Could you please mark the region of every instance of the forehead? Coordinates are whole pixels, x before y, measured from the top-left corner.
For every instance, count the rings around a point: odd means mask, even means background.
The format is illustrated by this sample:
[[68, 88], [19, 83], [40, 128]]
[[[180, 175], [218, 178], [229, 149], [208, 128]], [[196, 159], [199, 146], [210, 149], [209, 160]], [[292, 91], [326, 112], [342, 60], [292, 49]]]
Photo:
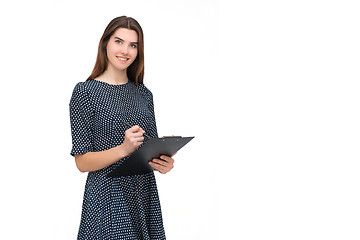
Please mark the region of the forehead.
[[133, 42], [138, 42], [138, 35], [136, 31], [130, 29], [124, 28], [118, 28], [114, 33], [112, 36], [112, 38], [118, 37], [119, 38], [123, 39], [124, 41]]

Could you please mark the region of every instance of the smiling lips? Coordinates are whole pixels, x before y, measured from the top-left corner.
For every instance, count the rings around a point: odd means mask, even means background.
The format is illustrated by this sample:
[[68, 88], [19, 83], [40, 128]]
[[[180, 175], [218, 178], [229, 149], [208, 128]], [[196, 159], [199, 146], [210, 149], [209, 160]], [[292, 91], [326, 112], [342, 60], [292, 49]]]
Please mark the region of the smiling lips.
[[122, 62], [126, 62], [130, 59], [128, 58], [126, 58], [117, 56], [115, 57], [120, 60]]

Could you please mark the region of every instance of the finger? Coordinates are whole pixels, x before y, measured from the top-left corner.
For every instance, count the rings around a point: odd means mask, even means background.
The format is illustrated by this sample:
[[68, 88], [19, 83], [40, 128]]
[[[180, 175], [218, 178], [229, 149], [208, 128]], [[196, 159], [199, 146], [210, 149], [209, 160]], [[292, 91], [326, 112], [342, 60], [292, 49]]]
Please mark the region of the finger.
[[130, 132], [146, 132], [138, 125], [136, 125], [128, 129]]
[[134, 138], [139, 142], [143, 142], [144, 138], [145, 137], [140, 136], [142, 137], [140, 137]]
[[128, 132], [127, 135], [129, 138], [135, 138], [142, 137], [143, 136], [143, 132]]
[[171, 170], [174, 166], [173, 164], [159, 159], [153, 159], [152, 162], [158, 165], [161, 170], [166, 171], [167, 171], [167, 172]]
[[170, 163], [174, 163], [174, 159], [170, 157], [165, 155], [161, 155], [160, 158], [161, 159], [165, 161]]
[[158, 159], [152, 159], [151, 163], [152, 162], [162, 166], [166, 166], [165, 167], [169, 165], [169, 163], [165, 161]]
[[144, 137], [139, 137], [137, 138], [133, 138], [133, 142], [140, 143], [142, 144], [144, 140]]
[[163, 174], [167, 173], [170, 169], [163, 166], [155, 162], [149, 162], [149, 163], [154, 169], [155, 170], [156, 170]]

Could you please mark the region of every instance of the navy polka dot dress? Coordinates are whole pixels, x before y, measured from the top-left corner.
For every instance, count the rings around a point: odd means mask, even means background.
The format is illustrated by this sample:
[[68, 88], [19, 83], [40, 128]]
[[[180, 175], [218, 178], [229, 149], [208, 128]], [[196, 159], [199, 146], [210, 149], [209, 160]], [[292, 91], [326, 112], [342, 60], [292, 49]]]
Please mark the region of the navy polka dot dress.
[[[126, 158], [98, 171], [89, 172], [86, 182], [80, 226], [78, 236], [78, 240], [108, 240], [165, 239], [161, 210], [154, 173], [124, 177], [112, 178], [106, 176], [110, 171], [121, 164]], [[129, 128], [122, 122], [124, 121], [132, 125], [138, 125], [142, 128], [152, 137], [157, 137], [157, 132], [155, 120], [152, 94], [143, 84], [135, 85], [132, 81], [122, 85], [113, 85], [93, 79], [83, 82], [79, 82], [75, 87], [70, 102], [70, 115], [72, 135], [72, 146], [71, 155], [107, 150], [121, 144], [124, 139], [124, 132]]]

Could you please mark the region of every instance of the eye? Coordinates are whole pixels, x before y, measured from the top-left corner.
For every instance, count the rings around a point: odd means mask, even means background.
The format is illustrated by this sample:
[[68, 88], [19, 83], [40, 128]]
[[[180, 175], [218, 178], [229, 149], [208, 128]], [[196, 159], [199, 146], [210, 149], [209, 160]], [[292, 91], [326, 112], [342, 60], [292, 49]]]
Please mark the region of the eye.
[[115, 40], [115, 43], [119, 44], [123, 43], [119, 40]]
[[137, 44], [131, 44], [130, 46], [133, 48], [137, 48]]

